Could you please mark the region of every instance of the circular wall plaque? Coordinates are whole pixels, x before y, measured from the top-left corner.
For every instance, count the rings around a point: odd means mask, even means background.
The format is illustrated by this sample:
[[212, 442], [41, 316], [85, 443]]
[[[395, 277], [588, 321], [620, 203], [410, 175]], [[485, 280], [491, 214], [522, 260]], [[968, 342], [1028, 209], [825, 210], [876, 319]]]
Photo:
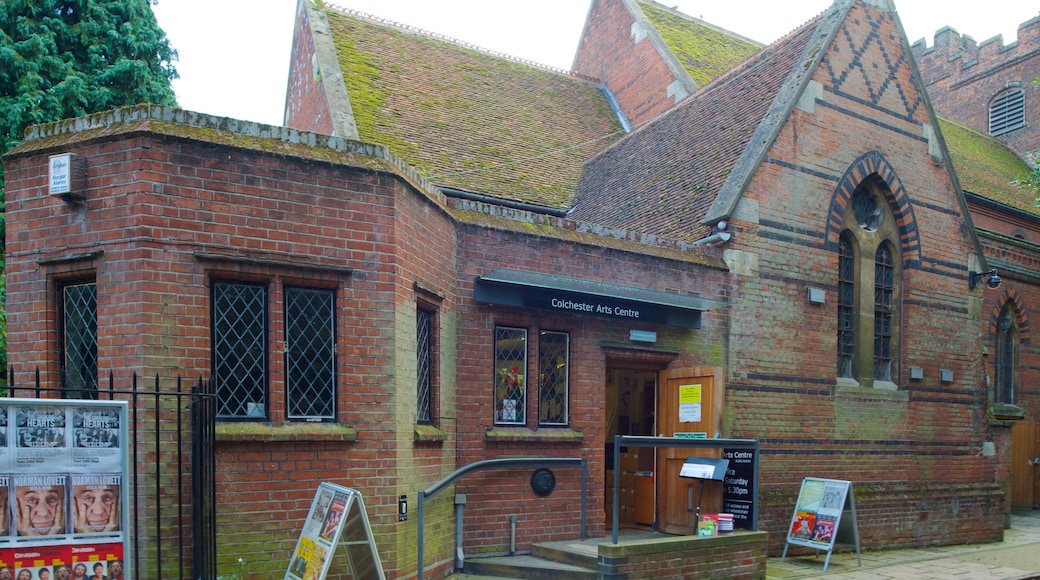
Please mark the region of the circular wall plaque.
[[540, 497], [545, 497], [551, 494], [555, 487], [555, 477], [553, 472], [549, 468], [543, 468], [536, 469], [532, 475], [530, 484], [533, 492]]

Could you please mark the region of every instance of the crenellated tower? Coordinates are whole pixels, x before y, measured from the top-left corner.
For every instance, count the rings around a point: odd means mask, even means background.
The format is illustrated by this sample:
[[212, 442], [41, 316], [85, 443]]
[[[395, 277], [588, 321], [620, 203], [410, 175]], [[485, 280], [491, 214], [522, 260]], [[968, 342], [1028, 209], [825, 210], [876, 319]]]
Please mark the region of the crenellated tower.
[[923, 38], [912, 45], [912, 50], [932, 102], [938, 114], [998, 138], [1027, 161], [1036, 162], [1040, 149], [1040, 87], [1033, 82], [1040, 74], [1040, 16], [1020, 24], [1016, 41], [1005, 45], [1001, 34], [979, 43], [947, 26], [936, 32], [933, 46], [929, 48]]

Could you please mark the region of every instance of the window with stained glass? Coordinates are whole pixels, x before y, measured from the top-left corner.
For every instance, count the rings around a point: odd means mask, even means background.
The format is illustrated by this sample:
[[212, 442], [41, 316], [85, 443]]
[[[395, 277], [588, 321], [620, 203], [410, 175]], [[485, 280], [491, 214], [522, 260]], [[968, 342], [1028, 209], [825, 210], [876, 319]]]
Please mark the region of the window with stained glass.
[[515, 424], [522, 425], [526, 423], [525, 408], [527, 353], [527, 330], [522, 328], [495, 327], [495, 349], [494, 388], [495, 424]]
[[538, 351], [539, 355], [539, 425], [566, 425], [568, 421], [568, 394], [569, 344], [569, 335], [563, 332], [541, 331], [539, 335]]

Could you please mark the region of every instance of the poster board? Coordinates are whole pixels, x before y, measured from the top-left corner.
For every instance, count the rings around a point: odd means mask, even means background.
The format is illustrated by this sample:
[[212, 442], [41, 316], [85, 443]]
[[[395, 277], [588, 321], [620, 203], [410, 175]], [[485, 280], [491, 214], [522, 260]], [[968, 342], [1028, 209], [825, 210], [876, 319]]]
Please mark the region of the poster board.
[[843, 543], [855, 544], [858, 563], [860, 552], [858, 533], [851, 482], [847, 481], [808, 477], [803, 480], [789, 528], [782, 561], [786, 556], [789, 545], [796, 545], [828, 551], [827, 559], [824, 565], [824, 571], [829, 564], [830, 555], [840, 535]]
[[[322, 481], [317, 489], [297, 544], [291, 556], [284, 580], [324, 580], [330, 570], [347, 568], [352, 578], [370, 578], [385, 579], [361, 495], [357, 490]], [[340, 560], [334, 559], [341, 547], [345, 556]]]
[[752, 449], [738, 449], [724, 448], [721, 456], [729, 461], [723, 488], [723, 503], [722, 512], [733, 514], [733, 529], [755, 530], [757, 523], [755, 519], [755, 500], [757, 496], [756, 465], [756, 451]]
[[125, 580], [132, 577], [132, 563], [125, 560], [129, 555], [129, 505], [127, 403], [123, 401], [0, 398], [0, 577], [28, 577], [72, 578], [74, 570], [83, 569], [87, 578], [98, 573], [106, 578]]

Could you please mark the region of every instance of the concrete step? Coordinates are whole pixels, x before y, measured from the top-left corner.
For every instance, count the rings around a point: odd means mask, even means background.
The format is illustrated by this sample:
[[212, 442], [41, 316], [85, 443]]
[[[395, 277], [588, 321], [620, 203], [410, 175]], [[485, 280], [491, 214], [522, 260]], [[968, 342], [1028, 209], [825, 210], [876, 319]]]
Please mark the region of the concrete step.
[[598, 550], [596, 545], [578, 541], [576, 542], [551, 542], [535, 544], [532, 547], [532, 555], [541, 558], [555, 562], [592, 570], [598, 570]]
[[516, 556], [507, 556], [465, 559], [463, 573], [467, 576], [482, 576], [530, 580], [578, 580], [583, 579], [596, 580], [597, 574], [594, 565], [592, 569], [530, 555], [520, 555]]

